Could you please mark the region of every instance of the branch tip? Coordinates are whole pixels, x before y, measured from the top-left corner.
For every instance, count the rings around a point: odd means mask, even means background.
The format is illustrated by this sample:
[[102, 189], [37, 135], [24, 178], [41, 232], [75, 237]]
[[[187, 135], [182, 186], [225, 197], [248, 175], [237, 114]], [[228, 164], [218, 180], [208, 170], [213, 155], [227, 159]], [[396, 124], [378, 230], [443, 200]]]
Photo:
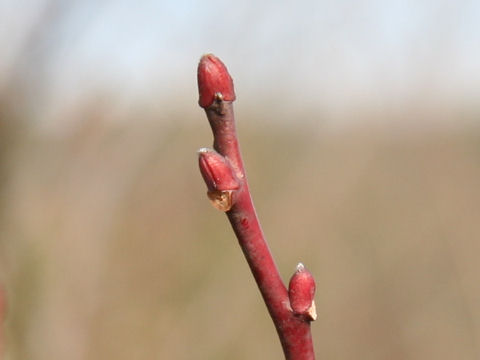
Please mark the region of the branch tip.
[[226, 67], [219, 58], [212, 54], [206, 54], [201, 57], [198, 67], [197, 75], [199, 94], [199, 105], [205, 109], [211, 106], [214, 102], [231, 101], [235, 101], [235, 95], [233, 81]]
[[213, 133], [214, 140], [213, 149], [203, 147], [197, 151], [200, 170], [208, 189], [207, 194], [210, 201], [216, 209], [225, 212], [232, 226], [275, 325], [287, 360], [314, 360], [313, 344], [310, 332], [310, 322], [317, 317], [313, 298], [315, 290], [315, 283], [311, 274], [302, 263], [298, 264], [286, 290], [264, 237], [253, 203], [245, 173], [235, 126], [233, 103], [235, 96], [233, 81], [226, 67], [221, 60], [212, 54], [206, 54], [201, 57], [197, 71], [199, 98], [198, 103], [205, 111]]

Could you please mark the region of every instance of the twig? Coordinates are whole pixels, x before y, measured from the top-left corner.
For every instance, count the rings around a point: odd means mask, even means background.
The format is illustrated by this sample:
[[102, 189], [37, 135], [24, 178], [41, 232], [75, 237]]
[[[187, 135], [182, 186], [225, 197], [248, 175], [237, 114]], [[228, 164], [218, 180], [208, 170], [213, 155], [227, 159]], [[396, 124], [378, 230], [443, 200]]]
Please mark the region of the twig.
[[276, 328], [287, 360], [307, 360], [315, 359], [309, 323], [316, 318], [315, 305], [313, 299], [315, 288], [314, 279], [308, 270], [300, 263], [290, 281], [288, 291], [282, 281], [262, 232], [252, 201], [242, 160], [235, 125], [233, 110], [234, 93], [233, 82], [224, 64], [212, 54], [207, 54], [201, 58], [198, 69], [199, 105], [204, 108], [212, 129], [214, 138], [213, 149], [203, 148], [198, 151], [200, 169], [208, 189], [208, 197], [216, 208], [226, 213], [252, 272]]

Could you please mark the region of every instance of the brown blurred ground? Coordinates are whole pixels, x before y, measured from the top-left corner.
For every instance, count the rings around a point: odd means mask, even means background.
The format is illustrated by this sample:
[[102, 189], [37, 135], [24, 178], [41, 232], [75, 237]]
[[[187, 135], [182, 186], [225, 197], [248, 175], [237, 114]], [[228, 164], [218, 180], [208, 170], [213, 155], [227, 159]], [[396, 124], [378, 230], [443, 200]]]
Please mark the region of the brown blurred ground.
[[[196, 114], [169, 113], [183, 121], [173, 122], [160, 121], [165, 114], [152, 114], [150, 121], [137, 122], [134, 115], [119, 125], [109, 121], [109, 112], [88, 105], [75, 111], [79, 126], [64, 134], [48, 135], [23, 125], [2, 126], [2, 145], [1, 234], [1, 278], [8, 292], [7, 359], [278, 359], [282, 357], [275, 331], [225, 217], [209, 205], [196, 162], [195, 149], [212, 143], [208, 125], [200, 109]], [[290, 276], [299, 260], [305, 263], [316, 277], [318, 320], [312, 325], [318, 359], [480, 359], [480, 291], [477, 276], [480, 271], [480, 130], [474, 126], [455, 129], [427, 127], [394, 129], [371, 125], [336, 131], [285, 121], [277, 128], [262, 124], [255, 111], [241, 114], [240, 133], [249, 179], [265, 232], [284, 280]], [[374, 123], [368, 114], [359, 114], [361, 123]], [[321, 115], [313, 113], [307, 116], [321, 120]], [[437, 114], [429, 113], [433, 123]]]

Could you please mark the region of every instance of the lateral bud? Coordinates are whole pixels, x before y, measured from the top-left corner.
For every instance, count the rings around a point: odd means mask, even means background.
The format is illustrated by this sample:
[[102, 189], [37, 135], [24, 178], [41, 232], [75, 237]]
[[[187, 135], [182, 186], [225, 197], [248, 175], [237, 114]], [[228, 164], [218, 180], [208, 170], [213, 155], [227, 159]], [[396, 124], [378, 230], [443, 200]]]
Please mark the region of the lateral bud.
[[295, 315], [303, 316], [311, 321], [316, 320], [317, 317], [314, 299], [315, 287], [315, 282], [312, 275], [305, 267], [302, 263], [299, 263], [294, 274], [290, 279], [288, 293], [291, 307]]
[[208, 108], [216, 101], [234, 101], [236, 97], [234, 90], [233, 81], [226, 67], [219, 58], [212, 54], [207, 54], [201, 57], [198, 67], [197, 75], [199, 94], [199, 105], [203, 108]]
[[230, 210], [233, 205], [233, 191], [239, 188], [239, 182], [236, 177], [231, 166], [228, 162], [227, 159], [212, 149], [203, 148], [198, 151], [199, 159], [199, 167], [203, 178], [207, 186], [208, 191], [207, 195], [213, 206], [219, 210], [226, 212]]

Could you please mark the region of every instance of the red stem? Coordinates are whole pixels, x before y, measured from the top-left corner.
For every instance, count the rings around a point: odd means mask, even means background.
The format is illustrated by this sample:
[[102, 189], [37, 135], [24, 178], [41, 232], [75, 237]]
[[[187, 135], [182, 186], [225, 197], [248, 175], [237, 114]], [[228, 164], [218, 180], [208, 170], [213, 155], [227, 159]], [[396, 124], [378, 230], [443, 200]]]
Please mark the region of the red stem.
[[[224, 194], [222, 206], [216, 207], [225, 211], [231, 224], [274, 323], [287, 360], [310, 360], [315, 358], [309, 323], [316, 317], [313, 299], [315, 286], [312, 275], [300, 264], [290, 282], [290, 290], [288, 291], [281, 279], [273, 258], [264, 237], [251, 197], [240, 151], [236, 130], [232, 102], [235, 98], [232, 81], [223, 63], [211, 54], [203, 56], [199, 64], [198, 75], [200, 98], [199, 104], [205, 108], [206, 114], [211, 126], [214, 138], [214, 150], [200, 149], [200, 169], [209, 189], [209, 195], [214, 202]], [[291, 302], [308, 305], [292, 310]], [[227, 190], [224, 184], [236, 184]], [[231, 181], [232, 171], [236, 177], [235, 182]], [[223, 160], [219, 161], [221, 155]]]

